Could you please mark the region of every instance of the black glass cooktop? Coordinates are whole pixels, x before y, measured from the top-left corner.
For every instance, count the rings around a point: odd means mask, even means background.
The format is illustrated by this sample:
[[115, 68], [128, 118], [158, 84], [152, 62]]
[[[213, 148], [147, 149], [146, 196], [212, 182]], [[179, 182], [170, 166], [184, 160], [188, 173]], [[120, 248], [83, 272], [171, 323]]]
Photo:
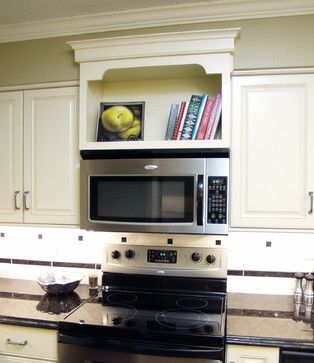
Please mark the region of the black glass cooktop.
[[147, 340], [182, 342], [186, 341], [190, 344], [208, 344], [210, 336], [211, 343], [223, 339], [225, 326], [225, 297], [219, 295], [166, 293], [138, 292], [115, 289], [104, 289], [69, 315], [60, 324], [61, 329], [78, 331], [87, 333], [91, 332], [95, 335], [104, 335], [131, 338], [135, 337]]

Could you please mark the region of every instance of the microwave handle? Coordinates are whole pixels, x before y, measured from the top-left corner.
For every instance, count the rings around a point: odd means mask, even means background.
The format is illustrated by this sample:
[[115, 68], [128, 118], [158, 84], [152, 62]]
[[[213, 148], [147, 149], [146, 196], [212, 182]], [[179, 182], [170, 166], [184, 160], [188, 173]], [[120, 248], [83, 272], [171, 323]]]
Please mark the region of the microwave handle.
[[197, 203], [197, 225], [202, 226], [203, 224], [203, 209], [204, 189], [204, 175], [198, 175], [197, 178], [197, 197], [196, 195]]

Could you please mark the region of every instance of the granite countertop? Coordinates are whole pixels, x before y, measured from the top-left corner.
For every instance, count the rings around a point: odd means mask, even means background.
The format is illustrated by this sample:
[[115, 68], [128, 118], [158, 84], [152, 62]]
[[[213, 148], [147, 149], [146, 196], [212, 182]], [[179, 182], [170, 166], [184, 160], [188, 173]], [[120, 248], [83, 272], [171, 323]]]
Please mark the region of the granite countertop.
[[228, 300], [227, 331], [227, 343], [234, 344], [273, 346], [285, 348], [304, 349], [314, 349], [314, 316], [311, 308], [305, 309], [303, 304], [295, 305], [292, 296], [228, 293]]
[[43, 291], [37, 282], [28, 280], [18, 280], [14, 279], [0, 278], [0, 323], [5, 324], [10, 324], [44, 328], [57, 329], [59, 320], [63, 319], [69, 312], [78, 306], [90, 297], [89, 292], [88, 285], [84, 285], [80, 284], [71, 294], [57, 296], [49, 295]]
[[[227, 327], [227, 344], [259, 345], [301, 349], [314, 349], [314, 317], [311, 310], [306, 312], [303, 305], [295, 307], [292, 296], [228, 293]], [[58, 321], [62, 320], [69, 312], [91, 297], [87, 285], [80, 284], [73, 293], [62, 296], [53, 296], [46, 294], [36, 282], [28, 280], [20, 280], [0, 278], [0, 323], [52, 329], [58, 329]]]

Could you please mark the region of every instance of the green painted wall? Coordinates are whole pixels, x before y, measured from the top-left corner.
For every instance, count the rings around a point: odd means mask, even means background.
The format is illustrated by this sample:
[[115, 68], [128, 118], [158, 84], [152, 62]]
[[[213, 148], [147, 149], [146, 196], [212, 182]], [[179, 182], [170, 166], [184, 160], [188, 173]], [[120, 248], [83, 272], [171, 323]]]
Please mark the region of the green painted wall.
[[[240, 36], [236, 43], [234, 62], [234, 69], [251, 69], [291, 67], [314, 67], [314, 15], [257, 19], [192, 25], [149, 29], [128, 31], [128, 35], [149, 32], [198, 29], [214, 29], [234, 27], [241, 27]], [[102, 33], [35, 40], [0, 44], [0, 86], [9, 86], [47, 82], [78, 80], [79, 76], [78, 66], [74, 61], [73, 51], [67, 42], [71, 40], [91, 38], [100, 38], [105, 36], [124, 35], [123, 31], [122, 32]]]

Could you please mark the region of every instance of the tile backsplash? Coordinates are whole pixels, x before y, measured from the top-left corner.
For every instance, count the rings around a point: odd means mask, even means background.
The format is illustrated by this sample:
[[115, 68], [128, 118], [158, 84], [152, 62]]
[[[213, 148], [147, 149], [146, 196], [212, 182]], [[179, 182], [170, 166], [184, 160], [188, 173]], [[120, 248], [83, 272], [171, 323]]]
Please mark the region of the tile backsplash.
[[151, 234], [92, 232], [78, 229], [64, 228], [0, 226], [0, 277], [8, 277], [26, 279], [35, 279], [41, 273], [50, 268], [66, 268], [80, 270], [85, 276], [83, 283], [87, 282], [88, 273], [96, 271], [101, 276], [100, 269], [103, 249], [106, 243], [118, 243], [124, 240], [132, 244], [166, 245], [170, 244], [177, 245], [214, 246], [217, 240], [221, 240], [222, 247], [228, 247], [228, 291], [237, 292], [287, 294], [292, 294], [295, 282], [293, 276], [296, 271], [313, 272], [314, 264], [314, 234], [310, 233], [230, 232], [229, 236], [218, 237], [214, 236]]

